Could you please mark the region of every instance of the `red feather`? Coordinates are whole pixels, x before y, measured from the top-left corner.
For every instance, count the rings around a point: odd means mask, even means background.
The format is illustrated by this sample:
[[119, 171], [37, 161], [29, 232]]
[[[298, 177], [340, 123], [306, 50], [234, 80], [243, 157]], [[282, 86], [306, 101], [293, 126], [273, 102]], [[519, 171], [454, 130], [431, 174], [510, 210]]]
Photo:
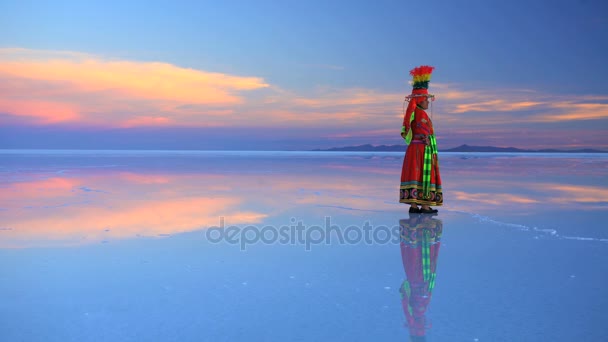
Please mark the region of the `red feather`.
[[433, 72], [434, 68], [433, 66], [424, 65], [415, 68], [410, 71], [410, 74], [412, 77], [426, 74], [430, 74]]

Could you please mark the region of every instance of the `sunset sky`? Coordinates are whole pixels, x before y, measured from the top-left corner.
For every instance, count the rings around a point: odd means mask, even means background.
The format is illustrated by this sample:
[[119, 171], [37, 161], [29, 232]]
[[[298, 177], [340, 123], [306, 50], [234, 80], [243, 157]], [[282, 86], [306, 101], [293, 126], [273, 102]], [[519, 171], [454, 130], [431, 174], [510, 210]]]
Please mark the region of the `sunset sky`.
[[404, 96], [411, 92], [409, 69], [422, 64], [436, 66], [429, 90], [438, 96], [431, 109], [440, 150], [464, 144], [527, 148], [595, 148], [608, 150], [608, 3], [600, 0], [550, 1], [378, 1], [104, 1], [0, 1], [0, 148], [25, 148], [302, 150], [364, 144], [399, 144]]

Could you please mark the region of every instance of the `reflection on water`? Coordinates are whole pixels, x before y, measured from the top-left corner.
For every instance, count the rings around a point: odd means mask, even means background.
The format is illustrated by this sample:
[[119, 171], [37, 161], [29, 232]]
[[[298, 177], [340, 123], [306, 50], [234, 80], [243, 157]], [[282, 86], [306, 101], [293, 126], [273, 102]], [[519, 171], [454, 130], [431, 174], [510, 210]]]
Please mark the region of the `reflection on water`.
[[[199, 230], [218, 224], [220, 216], [230, 225], [264, 224], [270, 221], [281, 222], [293, 216], [319, 218], [346, 213], [355, 222], [365, 221], [375, 212], [402, 212], [407, 209], [393, 195], [401, 168], [402, 154], [356, 154], [242, 152], [238, 153], [202, 152], [191, 153], [142, 151], [101, 153], [90, 151], [68, 153], [47, 151], [38, 153], [0, 152], [0, 248], [82, 245], [143, 236], [162, 236]], [[506, 222], [521, 223], [521, 215], [542, 212], [557, 218], [560, 213], [579, 214], [583, 220], [595, 221], [603, 218], [608, 207], [607, 157], [540, 157], [524, 156], [505, 158], [498, 155], [465, 159], [452, 155], [442, 157], [446, 202], [443, 210], [478, 214]], [[582, 232], [563, 231], [560, 219], [549, 228], [565, 236], [590, 237]], [[527, 225], [545, 227], [543, 218]], [[505, 213], [517, 218], [504, 217]]]
[[[603, 321], [608, 303], [605, 273], [597, 269], [608, 262], [607, 244], [587, 238], [605, 236], [608, 157], [567, 159], [483, 157], [474, 160], [442, 156], [449, 198], [438, 216], [412, 216], [401, 221], [400, 261], [395, 243], [382, 243], [384, 229], [366, 230], [365, 226], [390, 227], [406, 216], [407, 206], [399, 205], [394, 191], [401, 167], [402, 155], [392, 158], [339, 154], [233, 156], [229, 154], [119, 153], [110, 157], [84, 154], [77, 156], [44, 155], [9, 157], [0, 152], [0, 292], [5, 295], [0, 306], [0, 341], [127, 340], [135, 335], [141, 341], [172, 340], [242, 341], [294, 340], [294, 331], [302, 341], [424, 340], [439, 337], [451, 341], [606, 341], [607, 328]], [[345, 231], [360, 226], [363, 240], [341, 244], [333, 231], [330, 245], [320, 242], [308, 251], [300, 244], [258, 243], [244, 251], [229, 243], [213, 244], [200, 232], [152, 240], [130, 240], [138, 236], [163, 236], [207, 228], [223, 222], [227, 226], [277, 227], [302, 221], [307, 228], [327, 221]], [[437, 268], [443, 222], [451, 246], [443, 245], [441, 265]], [[3, 247], [32, 247], [51, 246], [59, 248], [27, 248], [7, 250]], [[368, 232], [373, 232], [373, 243], [364, 243]], [[82, 248], [60, 248], [67, 245], [88, 245]], [[513, 231], [528, 228], [533, 234]], [[394, 287], [400, 285], [401, 301]]]
[[107, 242], [116, 239], [163, 236], [204, 229], [218, 224], [221, 217], [230, 225], [260, 224], [265, 220], [280, 217], [285, 212], [296, 209], [298, 216], [306, 216], [301, 209], [306, 208], [306, 214], [315, 217], [325, 217], [333, 207], [351, 211], [356, 216], [364, 215], [385, 201], [385, 192], [393, 187], [392, 177], [387, 176], [380, 179], [381, 186], [369, 184], [369, 178], [374, 169], [367, 162], [364, 170], [359, 170], [347, 162], [320, 158], [297, 159], [281, 158], [256, 159], [250, 156], [229, 156], [219, 159], [212, 155], [190, 156], [169, 158], [163, 155], [120, 155], [111, 157], [97, 156], [56, 156], [52, 154], [9, 161], [0, 167], [0, 248], [16, 248], [50, 246], [68, 246]]
[[406, 278], [400, 287], [401, 301], [406, 320], [406, 324], [412, 341], [425, 341], [426, 330], [429, 326], [426, 319], [426, 312], [430, 303], [435, 282], [442, 229], [442, 221], [430, 215], [420, 214], [410, 214], [410, 218], [400, 220], [400, 245], [402, 260]]
[[261, 212], [242, 208], [240, 197], [225, 190], [214, 175], [194, 175], [152, 174], [115, 171], [102, 172], [74, 170], [75, 174], [53, 175], [43, 174], [40, 179], [30, 174], [26, 179], [6, 184], [0, 196], [0, 205], [4, 208], [0, 224], [6, 229], [0, 242], [0, 248], [20, 248], [25, 247], [78, 245], [125, 238], [162, 236], [195, 230], [215, 224], [221, 215], [234, 224], [259, 222], [266, 216]]

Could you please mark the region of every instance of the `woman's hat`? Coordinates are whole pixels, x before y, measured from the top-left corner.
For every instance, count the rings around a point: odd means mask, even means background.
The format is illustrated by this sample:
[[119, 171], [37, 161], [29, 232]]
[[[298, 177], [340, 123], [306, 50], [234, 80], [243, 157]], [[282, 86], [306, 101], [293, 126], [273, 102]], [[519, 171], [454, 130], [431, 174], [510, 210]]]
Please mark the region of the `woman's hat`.
[[410, 74], [412, 77], [412, 85], [413, 87], [411, 95], [406, 96], [410, 99], [420, 97], [429, 97], [431, 100], [434, 99], [434, 95], [428, 93], [428, 88], [431, 77], [434, 67], [426, 65], [422, 65], [411, 70]]

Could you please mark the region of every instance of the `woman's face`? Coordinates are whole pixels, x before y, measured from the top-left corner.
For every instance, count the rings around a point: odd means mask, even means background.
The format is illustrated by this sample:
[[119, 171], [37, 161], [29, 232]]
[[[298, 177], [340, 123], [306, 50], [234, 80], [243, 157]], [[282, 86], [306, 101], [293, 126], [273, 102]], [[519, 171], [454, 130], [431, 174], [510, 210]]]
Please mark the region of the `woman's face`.
[[425, 97], [418, 103], [421, 108], [427, 110], [429, 106], [429, 101], [427, 97]]

